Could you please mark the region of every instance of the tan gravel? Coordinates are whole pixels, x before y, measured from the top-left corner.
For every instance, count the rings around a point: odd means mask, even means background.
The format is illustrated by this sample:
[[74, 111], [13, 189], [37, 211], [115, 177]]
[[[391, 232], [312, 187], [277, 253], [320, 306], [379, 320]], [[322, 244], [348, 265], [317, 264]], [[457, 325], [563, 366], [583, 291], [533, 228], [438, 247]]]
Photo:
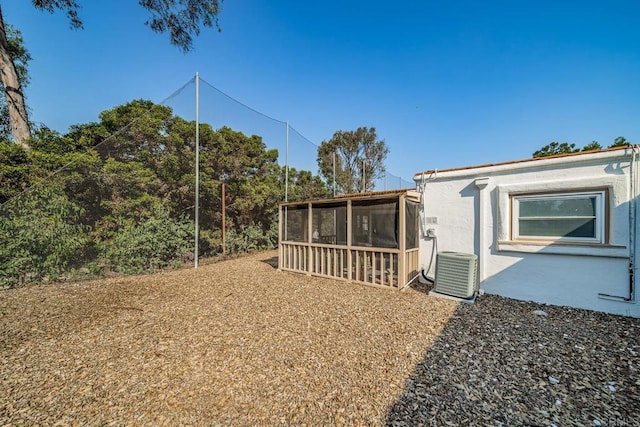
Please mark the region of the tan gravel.
[[[111, 278], [97, 281], [43, 285], [0, 291], [0, 425], [314, 425], [420, 425], [501, 425], [570, 425], [575, 424], [634, 425], [640, 412], [639, 320], [519, 302], [497, 297], [484, 296], [473, 306], [427, 296], [424, 288], [400, 292], [276, 271], [274, 251], [189, 269], [144, 276]], [[545, 310], [548, 316], [533, 315], [535, 309]]]

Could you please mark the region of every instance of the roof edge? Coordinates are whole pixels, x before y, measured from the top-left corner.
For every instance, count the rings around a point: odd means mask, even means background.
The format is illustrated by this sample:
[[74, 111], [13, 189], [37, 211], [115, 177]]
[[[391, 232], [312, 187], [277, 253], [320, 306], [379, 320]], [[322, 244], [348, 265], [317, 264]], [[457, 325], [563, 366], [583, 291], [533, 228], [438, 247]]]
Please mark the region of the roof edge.
[[598, 150], [593, 150], [571, 153], [566, 153], [542, 157], [536, 157], [527, 159], [508, 161], [503, 162], [461, 167], [442, 169], [432, 169], [416, 173], [413, 178], [415, 182], [420, 179], [423, 175], [427, 175], [435, 173], [442, 173], [464, 171], [472, 171], [478, 169], [510, 165], [532, 163], [530, 162], [545, 161], [554, 159], [571, 158], [575, 158], [579, 156], [613, 152], [626, 150], [631, 148], [633, 146], [622, 146], [620, 147], [615, 147]]
[[279, 206], [285, 206], [298, 205], [310, 203], [328, 203], [340, 201], [353, 200], [383, 198], [387, 198], [409, 194], [413, 196], [413, 193], [419, 194], [414, 186], [412, 188], [378, 191], [373, 192], [353, 193], [338, 195], [326, 198], [310, 199], [305, 200], [284, 202], [279, 203]]

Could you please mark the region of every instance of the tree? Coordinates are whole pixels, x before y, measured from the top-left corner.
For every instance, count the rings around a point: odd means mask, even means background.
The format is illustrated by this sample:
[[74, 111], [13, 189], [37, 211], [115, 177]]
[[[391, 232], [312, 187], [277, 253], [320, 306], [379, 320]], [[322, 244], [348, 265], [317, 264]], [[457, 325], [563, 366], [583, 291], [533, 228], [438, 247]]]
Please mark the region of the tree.
[[332, 188], [334, 177], [334, 152], [335, 154], [335, 180], [338, 193], [351, 193], [362, 190], [370, 191], [374, 188], [375, 182], [385, 171], [384, 162], [389, 151], [384, 141], [378, 140], [375, 128], [361, 127], [354, 131], [337, 131], [330, 140], [322, 142], [318, 150], [318, 155], [317, 159], [321, 175], [325, 180], [328, 187]]
[[[14, 62], [19, 82], [22, 88], [26, 87], [29, 81], [28, 67], [28, 63], [31, 59], [29, 52], [24, 46], [24, 41], [21, 32], [10, 25], [6, 25], [8, 53]], [[0, 139], [10, 140], [12, 137], [11, 126], [9, 118], [9, 112], [4, 85], [0, 78], [0, 92], [3, 96], [0, 96]]]
[[624, 146], [629, 146], [632, 144], [628, 141], [627, 141], [625, 137], [620, 136], [620, 137], [615, 138], [615, 139], [612, 145], [609, 146], [609, 148]]
[[572, 143], [570, 144], [566, 142], [561, 143], [555, 142], [551, 142], [550, 144], [546, 145], [540, 149], [533, 153], [533, 157], [545, 157], [557, 155], [562, 154], [579, 152], [580, 150], [575, 147], [575, 144]]
[[[195, 137], [196, 125], [173, 114], [171, 108], [143, 100], [135, 100], [100, 113], [98, 122], [72, 126], [66, 135], [44, 128], [34, 130], [29, 151], [9, 140], [0, 140], [0, 287], [50, 278], [85, 277], [104, 274], [110, 271], [125, 273], [149, 271], [179, 264], [193, 258]], [[220, 254], [222, 246], [221, 184], [226, 184], [226, 212], [225, 221], [227, 253], [273, 247], [278, 237], [277, 206], [284, 198], [285, 169], [277, 163], [278, 151], [268, 149], [260, 135], [249, 136], [224, 126], [216, 131], [209, 124], [200, 124], [200, 255]], [[328, 192], [323, 180], [310, 172], [291, 168], [289, 172], [289, 195], [292, 200], [326, 197]]]
[[[319, 176], [313, 175], [310, 171], [302, 170], [299, 171], [294, 168], [290, 168], [288, 173], [289, 179], [289, 190], [288, 201], [299, 201], [329, 197], [330, 193], [325, 183]], [[285, 172], [285, 168], [282, 168], [281, 175], [281, 179], [284, 183], [286, 173]]]
[[[592, 141], [591, 143], [585, 145], [581, 150], [576, 148], [575, 144], [552, 142], [533, 153], [533, 157], [545, 157], [562, 154], [579, 152], [580, 151], [602, 150], [602, 146], [596, 141]], [[632, 144], [625, 138], [621, 136], [616, 138], [609, 148], [625, 146], [629, 146]]]
[[[201, 26], [208, 27], [215, 27], [219, 30], [218, 16], [221, 10], [222, 0], [165, 0], [161, 1], [153, 0], [139, 0], [139, 4], [150, 13], [149, 19], [144, 23], [155, 32], [162, 33], [169, 33], [171, 44], [176, 46], [184, 52], [188, 52], [192, 47], [193, 37], [199, 35]], [[16, 61], [11, 55], [8, 26], [5, 25], [1, 7], [0, 8], [0, 77], [6, 96], [11, 132], [16, 142], [28, 148], [27, 141], [31, 134], [25, 100]], [[78, 14], [79, 4], [76, 0], [32, 0], [34, 7], [51, 13], [60, 10], [65, 12], [70, 21], [70, 26], [75, 29], [83, 28], [82, 22]]]
[[5, 25], [1, 7], [0, 8], [0, 79], [4, 88], [6, 105], [7, 105], [10, 131], [17, 142], [27, 148], [26, 140], [30, 137], [30, 130], [26, 107], [24, 99], [23, 91], [16, 63], [17, 58], [12, 57], [12, 48], [7, 34], [11, 34]]
[[581, 151], [585, 151], [600, 150], [602, 149], [602, 146], [596, 141], [592, 141], [592, 142], [584, 146]]

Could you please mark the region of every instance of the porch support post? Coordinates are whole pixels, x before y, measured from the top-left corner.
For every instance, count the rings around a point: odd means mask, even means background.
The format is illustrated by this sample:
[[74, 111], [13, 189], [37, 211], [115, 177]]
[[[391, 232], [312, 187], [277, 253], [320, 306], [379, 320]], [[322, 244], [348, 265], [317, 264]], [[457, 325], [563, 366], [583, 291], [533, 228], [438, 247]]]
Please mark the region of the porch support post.
[[347, 277], [348, 281], [351, 281], [353, 276], [353, 260], [351, 247], [352, 243], [352, 204], [351, 200], [347, 200], [347, 261], [347, 267], [348, 265], [347, 272], [348, 270]]
[[283, 265], [283, 260], [284, 252], [282, 243], [283, 239], [283, 207], [281, 204], [278, 208], [278, 270], [281, 270]]
[[313, 259], [312, 238], [313, 238], [312, 233], [313, 232], [312, 227], [313, 226], [312, 221], [313, 217], [312, 210], [312, 203], [308, 203], [308, 230], [307, 249], [308, 255], [307, 270], [307, 274], [310, 275], [313, 270]]
[[406, 241], [405, 218], [406, 214], [405, 197], [404, 195], [400, 195], [399, 200], [399, 219], [398, 224], [399, 230], [399, 261], [398, 284], [397, 282], [398, 289], [402, 289], [408, 280], [407, 277], [406, 252]]

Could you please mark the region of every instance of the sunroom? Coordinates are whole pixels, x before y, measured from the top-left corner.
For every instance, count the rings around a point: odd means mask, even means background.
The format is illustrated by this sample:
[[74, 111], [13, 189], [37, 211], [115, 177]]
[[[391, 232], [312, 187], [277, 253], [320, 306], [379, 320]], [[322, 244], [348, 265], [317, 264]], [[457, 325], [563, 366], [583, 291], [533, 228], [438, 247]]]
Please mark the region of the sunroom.
[[283, 203], [279, 207], [279, 249], [278, 266], [283, 270], [364, 283], [368, 285], [399, 289], [414, 280], [419, 272], [418, 238], [419, 234], [418, 215], [420, 195], [416, 190], [404, 190], [350, 194], [327, 199]]

